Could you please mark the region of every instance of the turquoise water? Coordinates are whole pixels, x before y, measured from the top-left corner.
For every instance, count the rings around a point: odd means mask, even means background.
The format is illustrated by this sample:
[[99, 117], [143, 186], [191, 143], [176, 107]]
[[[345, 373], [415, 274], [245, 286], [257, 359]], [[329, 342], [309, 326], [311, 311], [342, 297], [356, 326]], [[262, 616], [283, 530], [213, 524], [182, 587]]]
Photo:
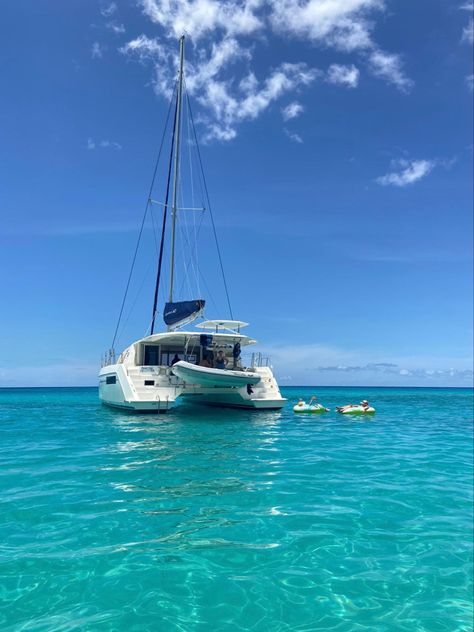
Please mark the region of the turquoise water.
[[[324, 416], [294, 416], [290, 404], [281, 412], [255, 412], [181, 408], [165, 416], [132, 416], [99, 406], [96, 389], [0, 389], [0, 631], [113, 631], [316, 631], [472, 631], [472, 390], [448, 389], [318, 389], [317, 393], [329, 407], [367, 397], [379, 410], [373, 418], [347, 418], [332, 412]], [[292, 403], [315, 389], [289, 388], [283, 390]]]

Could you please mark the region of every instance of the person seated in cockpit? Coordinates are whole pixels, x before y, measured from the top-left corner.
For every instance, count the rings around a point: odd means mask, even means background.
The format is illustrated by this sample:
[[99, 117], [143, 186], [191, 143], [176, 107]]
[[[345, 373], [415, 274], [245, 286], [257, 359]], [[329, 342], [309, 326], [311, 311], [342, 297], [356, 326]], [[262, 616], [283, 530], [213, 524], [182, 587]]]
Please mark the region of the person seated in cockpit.
[[212, 363], [209, 356], [208, 355], [204, 355], [200, 363], [199, 362], [199, 366], [207, 368], [212, 368]]
[[228, 362], [227, 358], [225, 356], [223, 351], [219, 350], [216, 357], [215, 362], [215, 368], [220, 369], [225, 369]]

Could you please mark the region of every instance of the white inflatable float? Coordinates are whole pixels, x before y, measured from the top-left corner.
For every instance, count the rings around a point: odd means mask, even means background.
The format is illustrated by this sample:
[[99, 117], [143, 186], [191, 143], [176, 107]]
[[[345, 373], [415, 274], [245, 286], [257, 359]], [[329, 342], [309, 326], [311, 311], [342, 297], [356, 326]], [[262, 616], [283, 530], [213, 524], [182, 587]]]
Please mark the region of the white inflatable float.
[[336, 411], [342, 414], [352, 414], [356, 415], [367, 414], [373, 414], [376, 412], [374, 407], [365, 407], [361, 405], [347, 405], [349, 406], [340, 407], [336, 408]]
[[293, 408], [294, 413], [307, 413], [311, 414], [318, 413], [329, 412], [329, 409], [325, 407], [318, 403], [311, 403], [307, 404], [307, 403], [301, 400]]

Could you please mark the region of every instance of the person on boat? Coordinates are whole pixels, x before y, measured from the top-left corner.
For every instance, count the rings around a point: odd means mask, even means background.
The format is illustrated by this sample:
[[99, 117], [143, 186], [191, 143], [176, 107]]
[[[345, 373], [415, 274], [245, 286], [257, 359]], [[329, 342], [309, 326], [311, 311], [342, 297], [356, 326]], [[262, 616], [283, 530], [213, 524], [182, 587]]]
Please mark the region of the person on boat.
[[172, 366], [178, 362], [180, 361], [180, 359], [177, 353], [175, 353], [174, 357], [171, 362], [171, 366]]
[[233, 358], [233, 365], [234, 369], [237, 368], [240, 357], [241, 351], [241, 347], [240, 342], [236, 342], [233, 347], [233, 352], [232, 350]]
[[224, 354], [223, 350], [219, 350], [216, 357], [215, 362], [215, 368], [220, 369], [225, 369], [227, 364], [228, 364], [228, 361]]
[[368, 400], [362, 400], [360, 404], [364, 409], [364, 410], [368, 410], [368, 409], [370, 406]]
[[199, 364], [199, 366], [207, 368], [212, 368], [212, 364], [209, 358], [209, 356], [205, 355]]

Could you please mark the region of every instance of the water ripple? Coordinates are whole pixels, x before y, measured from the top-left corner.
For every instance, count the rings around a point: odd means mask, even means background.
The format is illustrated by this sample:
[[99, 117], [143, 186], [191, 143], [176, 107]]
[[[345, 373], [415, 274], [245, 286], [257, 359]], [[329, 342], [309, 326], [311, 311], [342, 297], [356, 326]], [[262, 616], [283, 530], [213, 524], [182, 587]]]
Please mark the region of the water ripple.
[[[402, 632], [472, 631], [472, 390], [384, 389], [367, 390], [320, 389], [319, 396], [329, 407], [364, 396], [377, 403], [378, 414], [372, 419], [348, 419], [332, 413], [317, 419], [293, 416], [290, 403], [284, 411], [255, 414], [250, 412], [182, 409], [163, 417], [125, 415], [98, 406], [95, 389], [0, 390], [1, 451], [0, 456], [0, 561], [3, 569], [0, 585], [0, 628], [2, 632], [95, 630], [112, 632], [157, 629], [188, 632], [233, 631], [312, 632], [316, 630]], [[293, 401], [311, 391], [288, 389], [287, 394]]]

